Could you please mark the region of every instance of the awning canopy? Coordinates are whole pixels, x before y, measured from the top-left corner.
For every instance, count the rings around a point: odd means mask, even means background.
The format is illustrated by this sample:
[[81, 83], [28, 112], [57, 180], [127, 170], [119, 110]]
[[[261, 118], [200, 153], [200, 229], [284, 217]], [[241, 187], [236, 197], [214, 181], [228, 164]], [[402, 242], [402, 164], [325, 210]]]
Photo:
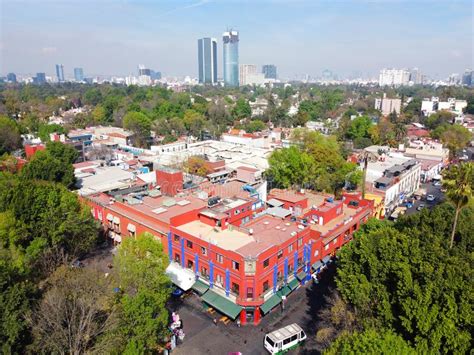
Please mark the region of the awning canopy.
[[272, 295], [267, 301], [260, 306], [260, 310], [261, 310], [263, 314], [267, 314], [268, 312], [279, 304], [280, 304], [282, 300], [280, 296], [277, 294]]
[[296, 276], [297, 279], [301, 281], [305, 279], [307, 276], [306, 272], [304, 271], [300, 271], [302, 272], [299, 272]]
[[166, 273], [170, 278], [173, 283], [180, 288], [185, 291], [189, 290], [195, 282], [195, 277], [194, 273], [190, 270], [182, 268], [179, 264], [175, 262], [171, 262], [167, 268]]
[[199, 280], [198, 280], [193, 284], [192, 289], [199, 293], [201, 295], [202, 295], [207, 291], [209, 290], [209, 285], [205, 284], [203, 281]]
[[331, 258], [328, 254], [328, 256], [325, 256], [322, 260], [322, 261], [324, 264], [328, 264], [331, 260]]
[[294, 290], [298, 287], [299, 283], [299, 282], [296, 278], [294, 279], [288, 283], [288, 287], [293, 291]]
[[202, 296], [202, 300], [211, 306], [232, 319], [235, 319], [240, 313], [243, 307], [238, 306], [228, 299], [218, 294], [211, 290], [209, 290]]
[[292, 290], [291, 289], [289, 286], [284, 286], [284, 287], [280, 289], [277, 293], [278, 294], [281, 296], [286, 296], [291, 293]]
[[106, 220], [112, 221], [113, 219], [113, 218], [112, 214], [108, 213], [106, 217], [108, 219]]
[[129, 223], [127, 227], [128, 231], [132, 232], [136, 232], [136, 226], [132, 224]]
[[114, 223], [116, 224], [120, 224], [120, 218], [118, 217], [114, 217], [113, 220]]
[[319, 268], [323, 266], [323, 263], [320, 261], [316, 261], [312, 266], [312, 267], [315, 271], [319, 269]]

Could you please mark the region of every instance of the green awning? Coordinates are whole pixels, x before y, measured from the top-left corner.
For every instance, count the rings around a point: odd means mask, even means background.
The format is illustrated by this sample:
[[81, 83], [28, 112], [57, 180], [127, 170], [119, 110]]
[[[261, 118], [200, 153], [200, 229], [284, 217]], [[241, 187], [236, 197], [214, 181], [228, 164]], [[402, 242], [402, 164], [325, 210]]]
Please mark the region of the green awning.
[[307, 276], [306, 272], [302, 271], [300, 272], [296, 275], [296, 277], [297, 279], [301, 281], [305, 279]]
[[288, 286], [292, 291], [298, 287], [299, 283], [299, 282], [296, 278], [294, 279], [288, 283]]
[[196, 291], [201, 295], [202, 295], [209, 289], [209, 285], [205, 284], [203, 281], [199, 280], [198, 280], [193, 284], [192, 289]]
[[316, 261], [312, 266], [312, 267], [316, 272], [321, 266], [322, 268], [323, 264], [321, 261]]
[[291, 294], [292, 289], [288, 286], [284, 286], [284, 287], [280, 289], [277, 293], [278, 294], [281, 296], [287, 296], [290, 292]]
[[233, 319], [235, 319], [240, 313], [243, 307], [238, 306], [228, 299], [218, 294], [211, 290], [209, 290], [202, 296], [202, 300], [208, 304], [222, 313]]
[[274, 295], [270, 297], [267, 301], [260, 306], [260, 310], [261, 310], [263, 314], [266, 314], [272, 309], [280, 303], [281, 303], [282, 299], [281, 298], [278, 294], [274, 294]]

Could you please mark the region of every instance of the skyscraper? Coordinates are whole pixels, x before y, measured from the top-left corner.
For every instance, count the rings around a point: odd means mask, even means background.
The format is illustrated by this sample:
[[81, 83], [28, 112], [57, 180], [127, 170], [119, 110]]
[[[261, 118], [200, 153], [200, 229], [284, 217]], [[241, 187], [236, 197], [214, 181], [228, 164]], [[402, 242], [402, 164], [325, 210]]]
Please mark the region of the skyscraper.
[[268, 79], [277, 79], [277, 68], [275, 65], [271, 64], [269, 65], [263, 65], [262, 68], [262, 73], [263, 73], [265, 78]]
[[62, 64], [56, 64], [56, 75], [59, 83], [64, 81], [64, 68]]
[[238, 32], [231, 30], [223, 33], [223, 50], [224, 82], [225, 86], [237, 87], [239, 84], [239, 68], [238, 45], [239, 39]]
[[33, 82], [36, 84], [42, 84], [46, 83], [46, 77], [45, 73], [36, 73], [36, 77], [33, 78]]
[[74, 68], [74, 75], [75, 81], [80, 82], [84, 81], [84, 77], [83, 68]]
[[6, 78], [7, 80], [8, 81], [12, 83], [16, 83], [17, 82], [17, 78], [15, 73], [8, 73]]
[[198, 66], [199, 81], [200, 83], [213, 84], [217, 83], [217, 40], [213, 38], [203, 38], [198, 40]]

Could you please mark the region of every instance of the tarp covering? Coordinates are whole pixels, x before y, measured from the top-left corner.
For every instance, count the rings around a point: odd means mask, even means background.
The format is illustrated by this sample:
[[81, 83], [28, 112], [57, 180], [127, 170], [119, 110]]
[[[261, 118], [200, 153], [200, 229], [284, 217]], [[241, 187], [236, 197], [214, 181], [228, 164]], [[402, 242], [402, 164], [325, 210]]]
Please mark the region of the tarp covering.
[[260, 308], [263, 314], [266, 314], [272, 309], [280, 303], [281, 303], [282, 299], [281, 298], [278, 294], [275, 294], [272, 296], [264, 303], [262, 305]]
[[202, 300], [211, 306], [232, 319], [235, 319], [240, 313], [243, 308], [235, 304], [231, 301], [220, 295], [211, 290], [209, 290], [202, 296]]
[[296, 278], [294, 279], [288, 283], [288, 287], [292, 290], [293, 290], [297, 288], [299, 284], [299, 282]]
[[205, 293], [205, 292], [209, 290], [209, 285], [205, 284], [203, 281], [199, 280], [198, 280], [193, 284], [192, 289], [196, 291], [201, 295]]
[[323, 266], [323, 263], [320, 261], [316, 261], [312, 266], [312, 267], [315, 271], [319, 269], [319, 268]]
[[189, 290], [195, 282], [195, 277], [194, 273], [190, 270], [182, 268], [179, 264], [175, 262], [171, 262], [167, 268], [166, 273], [170, 278], [173, 283], [180, 288], [185, 291]]

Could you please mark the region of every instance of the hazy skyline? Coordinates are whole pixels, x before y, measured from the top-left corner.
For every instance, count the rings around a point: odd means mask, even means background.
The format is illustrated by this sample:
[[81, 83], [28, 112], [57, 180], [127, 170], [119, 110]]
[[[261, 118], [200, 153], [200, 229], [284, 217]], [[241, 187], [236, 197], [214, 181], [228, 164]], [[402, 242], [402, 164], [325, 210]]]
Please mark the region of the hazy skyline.
[[315, 76], [328, 69], [345, 76], [357, 73], [375, 75], [383, 67], [418, 67], [422, 72], [434, 77], [445, 77], [453, 72], [462, 73], [465, 68], [473, 67], [473, 7], [471, 1], [214, 1], [207, 0], [179, 1], [89, 1], [16, 1], [2, 0], [1, 8], [0, 72], [33, 73], [41, 71], [53, 76], [56, 63], [64, 64], [66, 77], [72, 77], [74, 67], [83, 67], [85, 74], [121, 75], [136, 74], [137, 65], [141, 63], [168, 76], [197, 76], [197, 39], [203, 37], [215, 37], [218, 41], [218, 75], [222, 78], [222, 33], [229, 27], [239, 31], [240, 39], [239, 48], [240, 64], [276, 64], [280, 77], [292, 77], [306, 73]]

